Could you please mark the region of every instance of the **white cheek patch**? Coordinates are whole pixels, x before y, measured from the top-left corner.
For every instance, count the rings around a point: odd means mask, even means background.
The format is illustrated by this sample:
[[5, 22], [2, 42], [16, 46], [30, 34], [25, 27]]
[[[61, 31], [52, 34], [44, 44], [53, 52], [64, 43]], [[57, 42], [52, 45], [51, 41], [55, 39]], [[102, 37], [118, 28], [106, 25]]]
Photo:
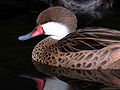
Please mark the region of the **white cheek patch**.
[[58, 40], [64, 37], [68, 34], [70, 33], [68, 27], [60, 23], [54, 22], [49, 22], [47, 23], [42, 25], [42, 26], [44, 30], [46, 35], [51, 35], [51, 38], [55, 39], [59, 39]]

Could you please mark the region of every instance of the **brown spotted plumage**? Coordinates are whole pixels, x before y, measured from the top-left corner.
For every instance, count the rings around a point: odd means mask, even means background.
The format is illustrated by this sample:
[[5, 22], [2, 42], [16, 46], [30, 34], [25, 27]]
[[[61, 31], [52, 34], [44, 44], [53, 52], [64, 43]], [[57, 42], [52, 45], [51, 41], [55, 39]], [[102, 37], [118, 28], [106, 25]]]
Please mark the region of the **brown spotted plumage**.
[[[40, 14], [37, 19], [37, 25], [42, 25], [47, 23], [50, 22], [55, 22], [60, 23], [65, 26], [68, 27], [70, 33], [63, 38], [59, 40], [57, 39], [55, 39], [50, 36], [49, 36], [41, 41], [35, 46], [33, 51], [32, 54], [32, 58], [33, 62], [36, 61], [37, 63], [41, 63], [54, 66], [58, 66], [75, 69], [120, 69], [120, 31], [115, 30], [106, 28], [92, 28], [92, 27], [80, 29], [76, 31], [77, 21], [77, 20], [74, 14], [68, 10], [62, 7], [52, 7], [47, 9], [41, 13]], [[39, 30], [42, 35], [47, 33], [43, 31], [43, 28], [41, 32], [41, 26], [40, 29], [34, 33], [38, 35]], [[26, 36], [25, 37], [23, 36], [19, 38], [25, 40], [25, 39], [28, 38], [30, 38], [31, 33]], [[37, 66], [37, 64], [33, 64], [36, 66]]]
[[[76, 51], [69, 52], [65, 52], [61, 51], [62, 50], [58, 47], [60, 46], [56, 46], [58, 42], [54, 41], [53, 42], [50, 46], [47, 44], [49, 42], [44, 42], [44, 44], [42, 42], [47, 40], [48, 39], [52, 39], [50, 38], [46, 38], [46, 39], [36, 45], [36, 46], [33, 51], [32, 56], [34, 62], [34, 60], [37, 61], [39, 64], [39, 62], [45, 64], [55, 66], [59, 66], [75, 69], [99, 69], [97, 68], [106, 69], [118, 69], [120, 68], [118, 63], [120, 62], [120, 44], [113, 44], [98, 50], [97, 49], [91, 50], [81, 50], [76, 52]], [[47, 45], [49, 46], [44, 46], [47, 48], [40, 48], [43, 46], [41, 45]], [[43, 50], [39, 50], [39, 48], [42, 49]]]

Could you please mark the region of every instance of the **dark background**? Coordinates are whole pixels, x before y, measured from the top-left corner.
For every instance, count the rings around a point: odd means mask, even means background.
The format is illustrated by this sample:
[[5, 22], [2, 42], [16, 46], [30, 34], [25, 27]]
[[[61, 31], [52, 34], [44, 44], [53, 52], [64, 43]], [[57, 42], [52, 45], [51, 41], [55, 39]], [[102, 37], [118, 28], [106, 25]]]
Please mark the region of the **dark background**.
[[[35, 20], [40, 12], [49, 7], [49, 4], [46, 4], [45, 2], [38, 0], [1, 0], [0, 3], [0, 90], [9, 90], [7, 89], [14, 90], [37, 90], [35, 82], [32, 81], [24, 78], [19, 77], [20, 74], [25, 73], [29, 73], [35, 75], [39, 75], [44, 76], [44, 74], [40, 73], [38, 73], [36, 69], [34, 67], [31, 61], [31, 53], [33, 48], [38, 42], [44, 38], [43, 36], [36, 37], [33, 39], [32, 39], [25, 41], [18, 41], [18, 36], [25, 34], [31, 31], [32, 31], [36, 24]], [[87, 26], [94, 26], [105, 27], [120, 30], [120, 0], [114, 0], [113, 8], [111, 10], [110, 8], [110, 13], [104, 16], [100, 19], [95, 21], [89, 25]]]
[[[35, 21], [37, 17], [38, 14], [43, 10], [49, 7], [50, 6], [44, 3], [45, 2], [40, 2], [36, 0], [3, 0], [1, 1], [0, 2], [0, 42], [0, 90], [9, 90], [7, 89], [14, 90], [37, 90], [36, 83], [33, 81], [32, 80], [20, 77], [19, 76], [20, 74], [25, 73], [34, 75], [38, 75], [42, 76], [42, 74], [37, 72], [32, 63], [31, 56], [32, 48], [33, 50], [34, 46], [41, 40], [37, 37], [37, 38], [22, 42], [18, 40], [18, 36], [25, 34], [31, 31], [32, 31], [36, 24]], [[40, 38], [42, 38], [41, 36]]]

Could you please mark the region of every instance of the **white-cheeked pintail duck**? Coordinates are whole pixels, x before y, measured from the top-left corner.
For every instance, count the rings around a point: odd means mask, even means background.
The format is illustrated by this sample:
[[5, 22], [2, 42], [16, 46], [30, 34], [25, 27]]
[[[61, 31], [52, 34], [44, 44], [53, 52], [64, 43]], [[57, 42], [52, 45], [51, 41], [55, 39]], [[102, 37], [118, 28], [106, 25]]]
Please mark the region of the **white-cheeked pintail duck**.
[[[62, 7], [56, 6], [58, 7], [51, 7], [45, 10], [41, 13], [40, 14], [37, 19], [37, 25], [35, 29], [30, 33], [19, 37], [19, 40], [26, 40], [36, 36], [44, 34], [49, 36], [38, 43], [34, 48], [32, 53], [32, 57], [33, 63], [36, 62], [40, 63], [55, 66], [59, 66], [74, 69], [119, 69], [120, 67], [120, 31], [115, 30], [106, 28], [99, 28], [93, 27], [95, 28], [90, 27], [77, 30], [76, 31], [77, 24], [77, 20], [75, 15], [70, 11]], [[36, 63], [35, 66], [37, 66]]]

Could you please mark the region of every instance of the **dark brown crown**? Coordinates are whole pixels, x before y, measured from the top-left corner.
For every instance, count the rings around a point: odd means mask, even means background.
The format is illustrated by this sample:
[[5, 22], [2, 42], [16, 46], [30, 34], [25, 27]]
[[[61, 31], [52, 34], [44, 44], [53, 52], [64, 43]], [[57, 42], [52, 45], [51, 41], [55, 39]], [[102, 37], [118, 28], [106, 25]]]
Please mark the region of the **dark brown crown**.
[[75, 15], [73, 15], [75, 14], [70, 11], [62, 7], [56, 6], [58, 7], [51, 7], [47, 9], [40, 13], [37, 19], [37, 24], [42, 24], [53, 21], [54, 22], [56, 22], [64, 24], [69, 27], [69, 28], [71, 31], [71, 32], [75, 30], [76, 30], [77, 24], [77, 20]]

